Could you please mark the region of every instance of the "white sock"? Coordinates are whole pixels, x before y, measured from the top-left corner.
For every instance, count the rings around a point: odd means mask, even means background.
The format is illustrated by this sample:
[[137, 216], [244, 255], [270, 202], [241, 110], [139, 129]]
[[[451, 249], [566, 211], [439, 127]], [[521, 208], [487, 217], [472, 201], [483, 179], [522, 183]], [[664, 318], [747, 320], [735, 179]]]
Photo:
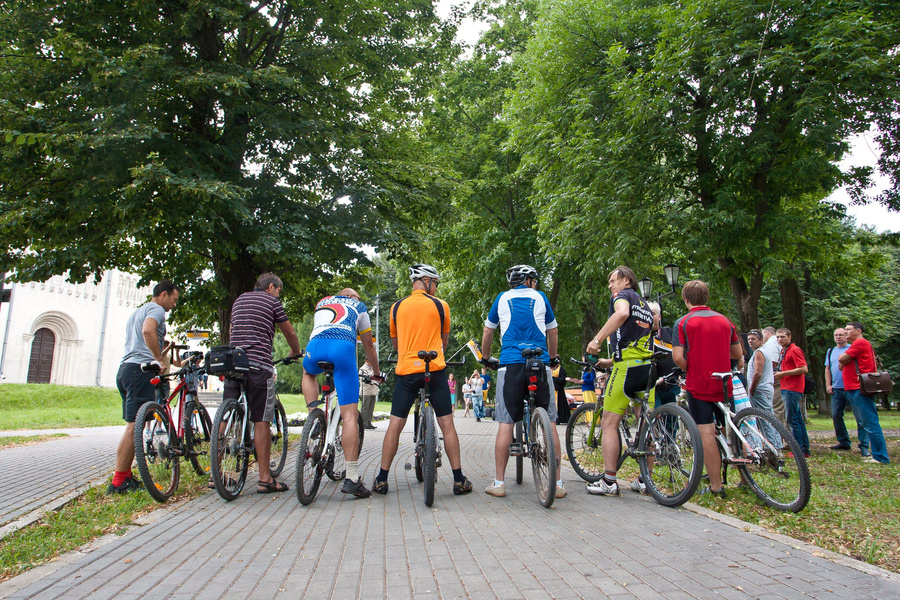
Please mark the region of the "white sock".
[[563, 487], [563, 480], [561, 479], [560, 478], [557, 482], [557, 487]]
[[356, 483], [359, 479], [358, 466], [358, 461], [345, 461], [345, 465], [346, 471], [345, 477]]
[[497, 480], [495, 479], [494, 483], [494, 487], [500, 487], [505, 486], [505, 482], [501, 480]]

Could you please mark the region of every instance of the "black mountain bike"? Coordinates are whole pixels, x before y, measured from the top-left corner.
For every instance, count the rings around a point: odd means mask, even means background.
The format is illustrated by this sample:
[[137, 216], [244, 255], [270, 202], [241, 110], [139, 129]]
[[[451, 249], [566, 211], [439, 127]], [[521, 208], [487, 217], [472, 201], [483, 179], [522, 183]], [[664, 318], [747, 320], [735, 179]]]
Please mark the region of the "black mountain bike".
[[[559, 465], [556, 459], [556, 447], [549, 415], [546, 409], [536, 405], [538, 384], [547, 385], [546, 368], [541, 358], [543, 350], [536, 348], [522, 350], [522, 355], [526, 360], [524, 373], [528, 392], [524, 408], [523, 419], [515, 424], [513, 440], [509, 448], [510, 456], [516, 458], [516, 484], [522, 484], [523, 457], [531, 458], [534, 481], [539, 501], [542, 505], [549, 508], [555, 500]], [[496, 370], [500, 364], [495, 358], [483, 361], [486, 366]], [[523, 427], [526, 422], [528, 427]]]

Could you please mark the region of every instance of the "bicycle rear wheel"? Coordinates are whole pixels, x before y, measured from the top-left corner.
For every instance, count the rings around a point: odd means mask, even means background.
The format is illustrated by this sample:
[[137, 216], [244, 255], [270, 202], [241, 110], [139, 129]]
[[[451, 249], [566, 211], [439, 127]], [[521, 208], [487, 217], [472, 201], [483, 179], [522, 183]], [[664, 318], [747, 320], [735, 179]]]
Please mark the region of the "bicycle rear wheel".
[[425, 449], [424, 451], [424, 437], [420, 436], [419, 430], [420, 422], [419, 412], [417, 410], [414, 414], [414, 470], [417, 481], [421, 483], [424, 481], [424, 473], [423, 466]]
[[276, 398], [276, 402], [273, 420], [270, 426], [272, 441], [270, 457], [270, 470], [273, 478], [279, 477], [285, 465], [288, 454], [288, 428], [286, 415], [281, 400]]
[[226, 399], [218, 410], [213, 421], [212, 429], [213, 433], [210, 445], [210, 464], [213, 481], [218, 494], [225, 500], [233, 500], [239, 496], [245, 483], [251, 451], [249, 447], [251, 443], [249, 433], [244, 426], [244, 408], [237, 399]]
[[[523, 454], [520, 454], [515, 457], [516, 471], [516, 484], [522, 484], [523, 480], [523, 468], [524, 458]], [[522, 421], [518, 421], [515, 425], [514, 434], [514, 442], [519, 443], [524, 449], [524, 427]]]
[[423, 419], [421, 424], [424, 428], [424, 442], [425, 454], [423, 464], [425, 504], [429, 507], [433, 505], [435, 491], [437, 472], [437, 442], [436, 423], [432, 406], [426, 406], [422, 412]]
[[185, 453], [190, 461], [195, 472], [200, 476], [207, 476], [210, 470], [210, 447], [212, 426], [210, 417], [206, 407], [191, 395], [192, 399], [185, 402], [184, 419], [183, 425]]
[[298, 499], [303, 505], [308, 505], [314, 501], [324, 472], [322, 458], [325, 442], [327, 424], [324, 412], [317, 408], [310, 411], [303, 428], [296, 465], [296, 474], [295, 483]]
[[699, 431], [693, 419], [684, 409], [674, 404], [664, 404], [649, 413], [647, 420], [638, 435], [638, 460], [642, 479], [650, 495], [660, 504], [666, 506], [679, 506], [691, 498], [699, 484], [703, 469], [703, 449]]
[[164, 502], [173, 495], [178, 485], [180, 476], [179, 443], [173, 426], [163, 406], [154, 402], [149, 402], [142, 405], [136, 416], [134, 434], [135, 456], [139, 473], [144, 485], [151, 496], [159, 502]]
[[[734, 418], [735, 425], [748, 444], [736, 449], [736, 458], [752, 461], [748, 464], [736, 464], [739, 470], [755, 494], [769, 506], [785, 512], [799, 512], [808, 504], [811, 492], [811, 481], [807, 463], [799, 444], [788, 430], [774, 415], [756, 408], [751, 407], [741, 410]], [[790, 448], [793, 458], [786, 455], [762, 435], [765, 428], [760, 427], [761, 420], [767, 422], [781, 437], [783, 442]]]
[[531, 420], [530, 429], [530, 443], [532, 448], [531, 457], [535, 487], [540, 501], [543, 506], [549, 508], [554, 502], [556, 493], [557, 471], [556, 448], [551, 428], [552, 426], [547, 411], [541, 407], [535, 407]]

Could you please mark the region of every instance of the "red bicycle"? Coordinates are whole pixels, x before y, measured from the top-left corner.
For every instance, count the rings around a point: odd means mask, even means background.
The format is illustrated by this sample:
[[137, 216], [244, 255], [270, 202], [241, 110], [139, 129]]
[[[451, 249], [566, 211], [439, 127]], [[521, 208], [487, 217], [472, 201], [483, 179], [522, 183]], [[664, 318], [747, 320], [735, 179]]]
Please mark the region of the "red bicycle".
[[[210, 468], [209, 455], [211, 420], [206, 409], [200, 401], [197, 394], [199, 377], [206, 369], [200, 365], [203, 359], [203, 352], [192, 351], [185, 354], [186, 364], [176, 373], [155, 376], [151, 381], [161, 391], [160, 398], [167, 398], [160, 402], [149, 402], [142, 405], [136, 417], [134, 434], [135, 456], [140, 476], [150, 495], [159, 502], [164, 502], [176, 492], [180, 476], [180, 459], [186, 456], [199, 476], [207, 476]], [[175, 389], [166, 397], [167, 381], [178, 381]], [[150, 365], [143, 365], [141, 369], [150, 370]]]

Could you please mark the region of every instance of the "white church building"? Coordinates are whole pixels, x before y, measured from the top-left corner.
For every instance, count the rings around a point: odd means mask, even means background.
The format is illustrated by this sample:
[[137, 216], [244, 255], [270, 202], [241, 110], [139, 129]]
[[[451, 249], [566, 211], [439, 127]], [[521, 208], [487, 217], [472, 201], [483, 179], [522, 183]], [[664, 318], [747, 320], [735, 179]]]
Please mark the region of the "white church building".
[[56, 276], [44, 282], [6, 283], [7, 289], [11, 288], [10, 302], [0, 303], [0, 333], [2, 337], [2, 353], [0, 357], [0, 383], [50, 383], [68, 385], [114, 387], [116, 375], [123, 354], [127, 319], [137, 307], [150, 300], [152, 286], [138, 286], [139, 276], [112, 270], [105, 272], [100, 283], [90, 279], [85, 283], [75, 284], [67, 282], [63, 276]]

